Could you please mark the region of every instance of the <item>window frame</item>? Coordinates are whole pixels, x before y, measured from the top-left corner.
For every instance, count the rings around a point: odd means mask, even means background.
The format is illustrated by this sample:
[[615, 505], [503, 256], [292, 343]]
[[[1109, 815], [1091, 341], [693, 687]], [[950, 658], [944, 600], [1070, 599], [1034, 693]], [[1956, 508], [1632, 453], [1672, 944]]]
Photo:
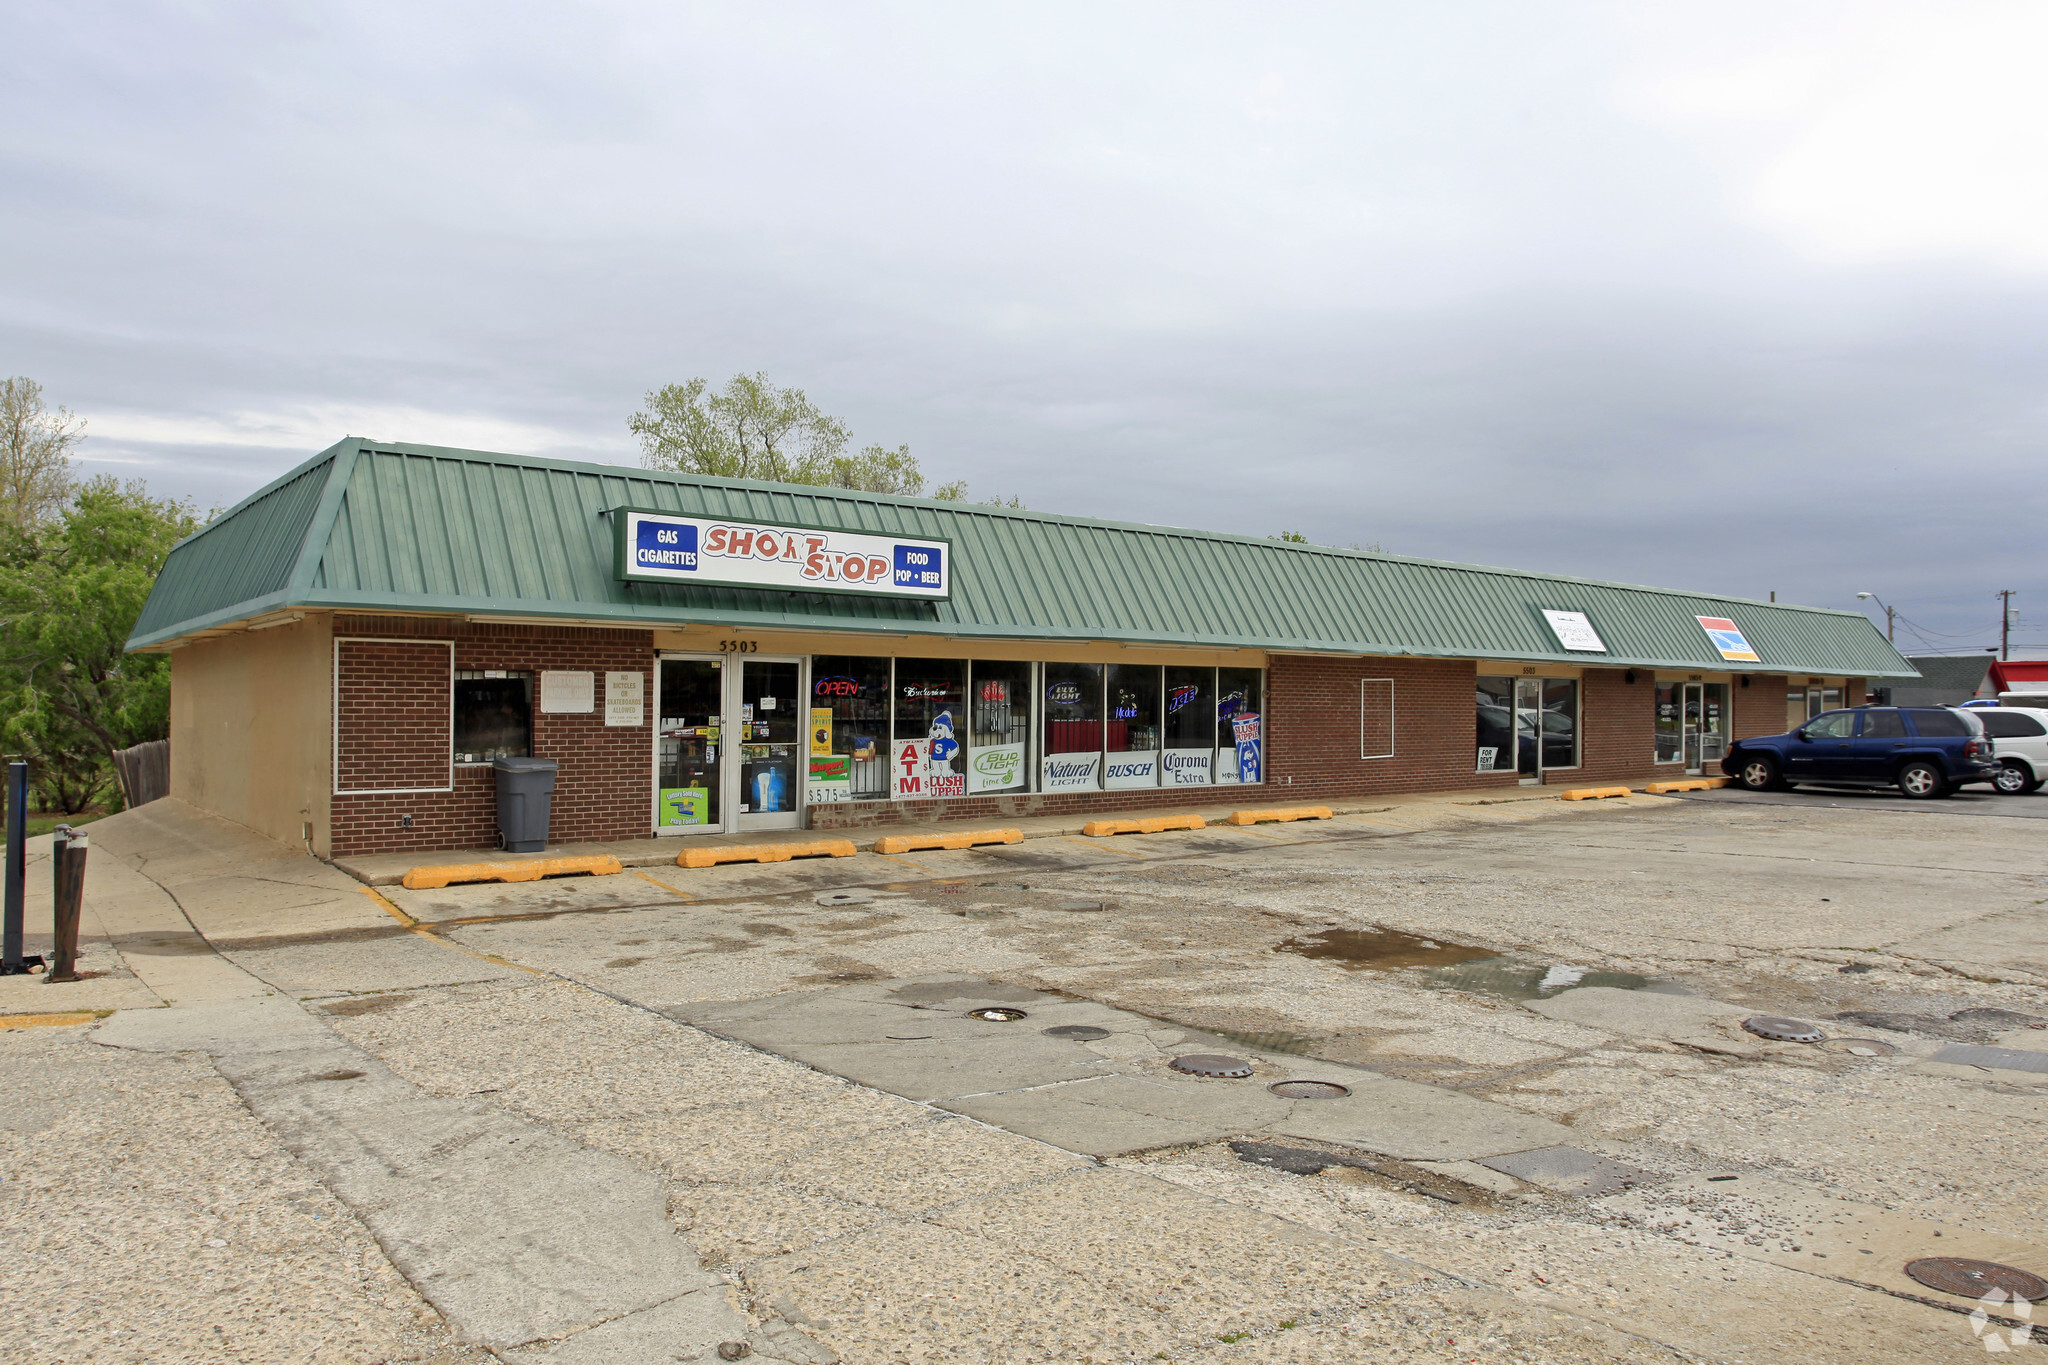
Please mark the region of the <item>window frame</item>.
[[[350, 796], [401, 794], [441, 794], [454, 792], [453, 733], [454, 727], [453, 696], [455, 640], [414, 637], [375, 637], [335, 636], [332, 643], [330, 782], [331, 796]], [[443, 646], [447, 651], [446, 691], [449, 740], [446, 785], [437, 787], [344, 788], [340, 787], [341, 753], [341, 703], [340, 672], [342, 647], [346, 644], [388, 644]]]
[[[1395, 758], [1397, 748], [1396, 723], [1396, 681], [1392, 678], [1363, 678], [1359, 680], [1360, 690], [1359, 713], [1359, 755], [1361, 762]], [[1368, 704], [1367, 687], [1382, 683], [1386, 685], [1387, 750], [1383, 753], [1367, 753], [1365, 723]], [[1477, 760], [1475, 741], [1475, 772]]]
[[[456, 683], [464, 681], [482, 681], [487, 673], [496, 672], [506, 676], [524, 678], [527, 683], [526, 753], [520, 757], [533, 757], [538, 696], [538, 671], [533, 669], [473, 669], [451, 668], [450, 681], [450, 747], [452, 768], [489, 767], [496, 759], [466, 760], [455, 757], [457, 732], [454, 693]], [[464, 674], [478, 675], [465, 679]]]

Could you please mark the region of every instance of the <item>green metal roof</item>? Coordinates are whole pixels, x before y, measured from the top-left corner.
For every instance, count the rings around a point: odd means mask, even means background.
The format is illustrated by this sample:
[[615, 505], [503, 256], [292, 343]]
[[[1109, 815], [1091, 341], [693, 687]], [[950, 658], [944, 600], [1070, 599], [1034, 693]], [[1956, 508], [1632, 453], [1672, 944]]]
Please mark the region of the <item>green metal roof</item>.
[[[1180, 644], [1304, 651], [1881, 677], [1917, 676], [1864, 615], [1194, 531], [864, 493], [347, 439], [267, 486], [173, 549], [128, 646], [159, 646], [185, 635], [286, 608], [541, 617], [651, 627], [697, 623], [768, 629]], [[703, 516], [949, 539], [954, 546], [952, 597], [947, 602], [616, 581], [609, 508], [629, 506]], [[1561, 651], [1541, 612], [1546, 609], [1585, 611], [1609, 649], [1600, 655]], [[1755, 665], [1722, 662], [1695, 617], [1732, 618], [1762, 659]]]

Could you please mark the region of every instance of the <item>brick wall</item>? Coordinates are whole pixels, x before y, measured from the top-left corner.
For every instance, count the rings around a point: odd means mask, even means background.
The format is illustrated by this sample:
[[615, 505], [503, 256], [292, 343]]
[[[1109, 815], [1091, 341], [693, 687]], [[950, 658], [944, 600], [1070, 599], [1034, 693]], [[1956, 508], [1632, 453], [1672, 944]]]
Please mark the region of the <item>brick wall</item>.
[[[555, 842], [639, 838], [652, 834], [652, 768], [653, 654], [651, 634], [639, 631], [473, 624], [429, 619], [340, 617], [334, 622], [342, 659], [338, 700], [344, 740], [337, 758], [345, 787], [416, 785], [384, 779], [387, 772], [415, 776], [432, 767], [431, 786], [448, 783], [448, 651], [444, 646], [350, 644], [348, 636], [406, 637], [454, 641], [454, 669], [507, 669], [535, 673], [533, 754], [559, 762], [550, 838]], [[333, 798], [332, 855], [495, 847], [497, 840], [494, 779], [489, 764], [455, 766], [452, 792], [340, 793]], [[542, 670], [581, 670], [596, 673], [597, 709], [589, 714], [540, 714], [537, 676]], [[603, 672], [632, 670], [645, 674], [643, 725], [607, 728], [602, 711]], [[418, 661], [431, 657], [437, 672], [438, 731], [424, 728], [425, 694]], [[405, 669], [395, 680], [390, 674], [394, 661]], [[391, 724], [394, 708], [405, 723]]]
[[445, 644], [430, 641], [342, 640], [336, 643], [335, 787], [340, 791], [363, 792], [394, 788], [440, 788], [449, 785], [450, 721], [450, 650]]
[[[1625, 670], [1585, 669], [1581, 686], [1582, 765], [1576, 770], [1555, 770], [1545, 776], [1549, 785], [1598, 785], [1682, 779], [1686, 775], [1683, 763], [1655, 763], [1654, 715], [1657, 684], [1650, 670], [1637, 670], [1634, 684], [1627, 683]], [[1782, 733], [1786, 710], [1786, 684], [1783, 678], [1751, 674], [1746, 688], [1741, 674], [1728, 683], [1732, 716], [1731, 739]], [[1718, 759], [1705, 764], [1704, 775], [1719, 775]]]
[[[1470, 788], [1485, 789], [1516, 786], [1515, 772], [1476, 773], [1475, 665], [1470, 662], [1386, 658], [1348, 659], [1280, 655], [1271, 660], [1267, 725], [1270, 799], [1310, 801], [1369, 795]], [[1361, 758], [1361, 683], [1379, 679], [1392, 679], [1394, 720], [1391, 758]], [[1378, 749], [1384, 723], [1367, 725]], [[1385, 688], [1370, 688], [1376, 709], [1383, 704]]]

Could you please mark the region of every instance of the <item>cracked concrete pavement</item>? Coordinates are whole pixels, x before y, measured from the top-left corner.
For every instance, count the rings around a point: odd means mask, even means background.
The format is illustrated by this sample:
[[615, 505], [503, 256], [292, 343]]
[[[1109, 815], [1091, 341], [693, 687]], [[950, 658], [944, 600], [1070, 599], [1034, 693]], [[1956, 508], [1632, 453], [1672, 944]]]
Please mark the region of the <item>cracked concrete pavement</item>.
[[[302, 1193], [249, 1191], [237, 1216], [278, 1224], [316, 1195], [327, 1213], [289, 1271], [222, 1295], [203, 1257], [253, 1255], [239, 1239], [131, 1238], [122, 1254], [164, 1268], [145, 1327], [62, 1314], [60, 1274], [3, 1295], [36, 1359], [707, 1360], [728, 1339], [769, 1360], [1947, 1360], [1980, 1353], [1965, 1312], [1898, 1275], [1908, 1254], [1980, 1254], [2048, 1274], [2038, 1240], [2048, 1167], [2035, 1141], [2048, 1075], [1933, 1062], [1946, 1044], [2048, 1051], [2048, 872], [2022, 820], [1634, 798], [1590, 809], [1535, 802], [1406, 802], [1325, 824], [1097, 840], [1063, 836], [1006, 848], [373, 895], [326, 866], [165, 802], [96, 826], [82, 987], [0, 982], [0, 1007], [117, 1009], [92, 1030], [26, 1029], [0, 1038], [69, 1078], [121, 1067], [164, 1077], [191, 1132], [235, 1134], [185, 1155], [195, 1169], [231, 1172], [262, 1146]], [[152, 1188], [114, 1189], [105, 1162], [30, 1137], [6, 1127], [8, 1172], [34, 1195], [0, 1224], [48, 1261], [89, 1246], [54, 1227], [150, 1218]], [[1861, 1050], [1762, 1041], [1738, 1026], [1752, 1012], [1818, 1018]], [[1184, 1078], [1165, 1064], [1191, 1047], [1251, 1060], [1245, 1080]], [[1343, 934], [1412, 936], [1415, 959], [1346, 960]], [[1296, 1076], [1343, 1082], [1349, 1099], [1285, 1101], [1265, 1087]], [[147, 1088], [110, 1107], [105, 1125], [147, 1131]], [[1007, 1024], [966, 1017], [983, 1002], [1027, 1011]], [[1048, 1037], [1070, 1023], [1103, 1037]]]

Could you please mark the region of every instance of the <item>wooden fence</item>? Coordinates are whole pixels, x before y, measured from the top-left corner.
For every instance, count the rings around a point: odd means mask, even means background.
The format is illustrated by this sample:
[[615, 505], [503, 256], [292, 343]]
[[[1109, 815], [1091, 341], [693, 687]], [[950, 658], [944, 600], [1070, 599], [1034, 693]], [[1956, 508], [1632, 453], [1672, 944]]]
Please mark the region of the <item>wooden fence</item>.
[[133, 808], [166, 796], [169, 790], [169, 740], [158, 740], [115, 751], [112, 756], [119, 776], [126, 807]]

